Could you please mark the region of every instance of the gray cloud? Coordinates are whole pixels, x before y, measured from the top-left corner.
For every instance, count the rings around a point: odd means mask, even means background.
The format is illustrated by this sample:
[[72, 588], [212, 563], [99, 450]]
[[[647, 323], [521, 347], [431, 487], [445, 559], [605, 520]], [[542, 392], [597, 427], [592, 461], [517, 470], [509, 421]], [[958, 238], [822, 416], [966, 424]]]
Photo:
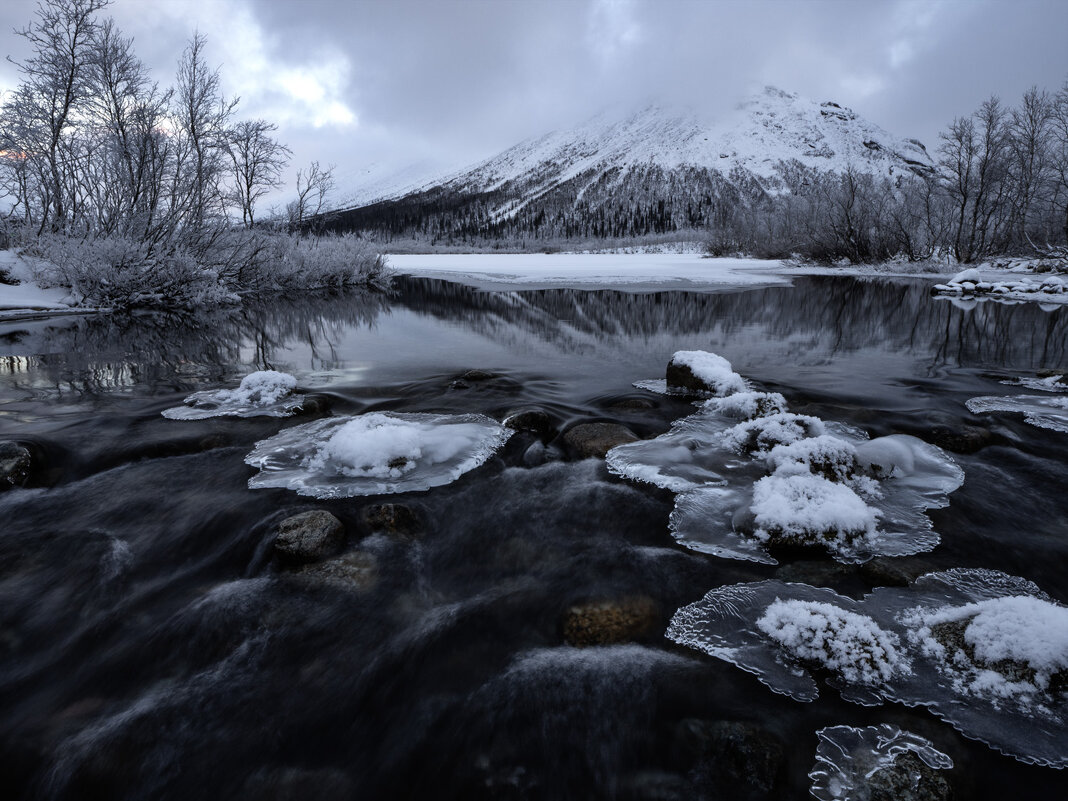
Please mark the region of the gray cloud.
[[[488, 155], [524, 137], [581, 121], [608, 105], [635, 105], [654, 99], [686, 102], [713, 112], [767, 83], [813, 98], [835, 100], [899, 135], [918, 137], [933, 149], [939, 132], [953, 117], [968, 113], [993, 92], [1012, 103], [1033, 83], [1054, 90], [1068, 78], [1068, 4], [1058, 0], [897, 0], [847, 1], [551, 0], [524, 2], [501, 0], [116, 0], [110, 10], [162, 82], [169, 82], [184, 42], [196, 27], [209, 37], [209, 54], [221, 64], [228, 91], [241, 95], [246, 114], [276, 119], [298, 165], [315, 158], [336, 164], [352, 180], [372, 162], [397, 165], [423, 160], [461, 162]], [[35, 0], [7, 0], [0, 12], [0, 27], [8, 30], [31, 19]], [[0, 84], [11, 85], [15, 72], [7, 64], [0, 68]], [[21, 58], [21, 43], [8, 35], [6, 52]]]

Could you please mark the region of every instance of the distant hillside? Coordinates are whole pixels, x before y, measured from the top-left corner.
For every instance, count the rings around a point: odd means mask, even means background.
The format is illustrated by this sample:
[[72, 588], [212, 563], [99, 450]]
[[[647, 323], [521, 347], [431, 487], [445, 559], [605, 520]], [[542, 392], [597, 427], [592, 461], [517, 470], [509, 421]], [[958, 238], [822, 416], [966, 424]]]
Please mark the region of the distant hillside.
[[725, 210], [783, 193], [791, 175], [804, 168], [838, 172], [850, 168], [879, 176], [931, 173], [934, 164], [922, 144], [912, 139], [900, 139], [833, 102], [816, 103], [770, 87], [722, 119], [708, 122], [691, 111], [653, 105], [620, 120], [602, 115], [577, 128], [529, 139], [469, 169], [418, 184], [408, 175], [393, 188], [379, 182], [377, 199], [333, 212], [329, 228], [372, 231], [385, 236], [411, 236], [435, 240], [506, 237], [583, 239], [637, 237], [701, 228]]

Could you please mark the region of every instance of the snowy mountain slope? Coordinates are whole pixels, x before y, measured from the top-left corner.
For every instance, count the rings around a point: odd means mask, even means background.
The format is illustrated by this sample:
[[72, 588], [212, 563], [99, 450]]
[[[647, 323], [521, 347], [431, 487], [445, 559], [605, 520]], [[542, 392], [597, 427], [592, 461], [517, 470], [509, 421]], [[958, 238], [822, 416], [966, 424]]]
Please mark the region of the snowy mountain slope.
[[[550, 214], [556, 235], [612, 236], [656, 232], [700, 224], [717, 201], [734, 202], [782, 190], [781, 165], [792, 161], [816, 170], [843, 171], [848, 168], [885, 177], [932, 170], [932, 160], [919, 142], [896, 137], [833, 102], [818, 103], [769, 87], [725, 116], [710, 122], [691, 110], [653, 105], [621, 119], [605, 113], [574, 129], [549, 133], [520, 143], [475, 166], [416, 185], [409, 175], [392, 188], [379, 182], [380, 196], [343, 213], [354, 227], [387, 227], [395, 233], [416, 224], [426, 227], [428, 214], [436, 220], [432, 227], [444, 231], [510, 226], [536, 234]], [[624, 200], [641, 212], [620, 223], [621, 204]], [[609, 222], [602, 225], [596, 218], [607, 214]]]

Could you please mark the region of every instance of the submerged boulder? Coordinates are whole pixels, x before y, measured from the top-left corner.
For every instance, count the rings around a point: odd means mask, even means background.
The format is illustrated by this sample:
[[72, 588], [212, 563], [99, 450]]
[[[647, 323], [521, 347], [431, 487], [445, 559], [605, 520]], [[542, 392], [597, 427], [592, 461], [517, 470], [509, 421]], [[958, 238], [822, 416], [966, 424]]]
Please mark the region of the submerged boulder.
[[629, 428], [620, 424], [604, 422], [594, 422], [592, 423], [582, 423], [572, 427], [563, 436], [563, 440], [569, 450], [579, 458], [604, 458], [607, 452], [618, 445], [638, 441], [639, 437]]
[[564, 614], [562, 624], [564, 640], [570, 645], [585, 646], [615, 644], [641, 639], [653, 633], [658, 625], [660, 613], [658, 603], [646, 596], [634, 596], [626, 598], [594, 601], [571, 606]]
[[29, 450], [13, 441], [0, 442], [0, 491], [16, 486], [22, 486], [28, 478], [32, 462], [32, 458]]
[[774, 790], [784, 765], [784, 749], [778, 739], [762, 728], [746, 722], [685, 719], [676, 727], [676, 739], [681, 749], [695, 760], [690, 774], [699, 788], [712, 792], [714, 797], [728, 797], [737, 799], [764, 798]]
[[277, 555], [285, 561], [294, 562], [308, 562], [324, 558], [338, 552], [344, 540], [344, 527], [340, 520], [332, 514], [324, 510], [311, 510], [285, 519], [279, 523], [274, 548]]
[[953, 798], [951, 786], [941, 771], [929, 766], [913, 752], [906, 752], [896, 757], [892, 764], [874, 771], [868, 779], [868, 792], [870, 801], [948, 801]]
[[351, 592], [361, 593], [373, 590], [378, 583], [379, 575], [379, 564], [375, 555], [366, 551], [358, 550], [346, 554], [302, 567], [297, 575], [304, 580]]
[[373, 533], [380, 533], [403, 538], [413, 538], [423, 535], [425, 528], [422, 518], [417, 511], [408, 505], [396, 503], [366, 505], [360, 512], [360, 522]]
[[552, 430], [552, 420], [549, 414], [543, 410], [536, 408], [527, 408], [510, 411], [503, 421], [504, 426], [516, 431], [529, 431], [543, 438], [548, 436]]

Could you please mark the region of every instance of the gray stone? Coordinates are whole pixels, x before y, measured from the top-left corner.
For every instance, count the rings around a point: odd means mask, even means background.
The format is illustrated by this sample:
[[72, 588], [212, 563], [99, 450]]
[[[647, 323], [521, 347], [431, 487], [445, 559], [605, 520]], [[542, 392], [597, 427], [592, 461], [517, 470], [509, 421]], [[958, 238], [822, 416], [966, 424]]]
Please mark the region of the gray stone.
[[379, 576], [378, 560], [374, 555], [365, 551], [357, 550], [346, 554], [302, 567], [297, 574], [302, 579], [356, 593], [370, 592], [377, 585]]
[[399, 503], [372, 504], [363, 508], [360, 513], [360, 522], [369, 529], [371, 533], [381, 533], [400, 538], [415, 538], [421, 536], [425, 529], [421, 516], [408, 505]]
[[298, 562], [306, 562], [324, 558], [338, 552], [344, 540], [344, 528], [340, 520], [330, 513], [323, 510], [312, 510], [285, 519], [279, 523], [274, 548], [277, 555], [285, 561]]
[[0, 491], [16, 486], [22, 486], [28, 478], [32, 462], [31, 454], [26, 448], [11, 441], [0, 442]]
[[580, 458], [603, 458], [609, 450], [619, 445], [639, 440], [638, 436], [627, 427], [616, 423], [595, 422], [578, 424], [567, 431], [563, 436], [564, 442], [570, 451]]

